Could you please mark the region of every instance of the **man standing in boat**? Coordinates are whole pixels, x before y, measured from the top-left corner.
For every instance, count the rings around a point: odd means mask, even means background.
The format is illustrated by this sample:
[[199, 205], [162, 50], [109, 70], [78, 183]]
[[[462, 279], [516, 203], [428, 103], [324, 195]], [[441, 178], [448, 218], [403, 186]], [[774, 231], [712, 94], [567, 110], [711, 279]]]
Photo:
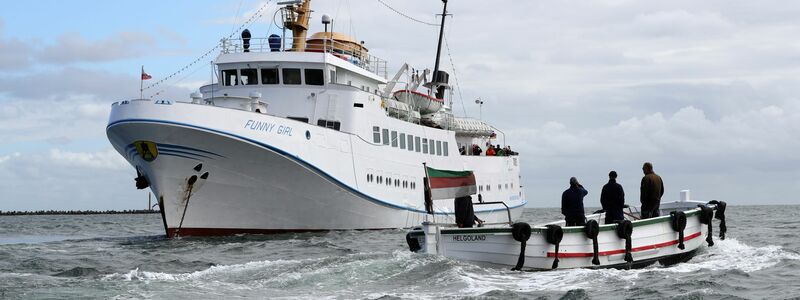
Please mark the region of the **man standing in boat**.
[[584, 198], [588, 193], [578, 181], [575, 177], [571, 177], [569, 183], [570, 183], [570, 187], [562, 193], [562, 214], [565, 216], [566, 226], [581, 226], [585, 225], [585, 217], [583, 201]]
[[616, 221], [624, 220], [623, 210], [624, 204], [624, 191], [621, 185], [616, 182], [617, 174], [614, 170], [609, 173], [609, 182], [603, 186], [600, 199], [602, 207], [605, 212], [605, 224], [610, 224]]
[[643, 166], [644, 177], [642, 178], [640, 191], [641, 211], [641, 215], [642, 219], [657, 217], [659, 216], [659, 210], [661, 198], [663, 196], [664, 192], [663, 182], [660, 176], [654, 173], [652, 164], [649, 162], [645, 162]]

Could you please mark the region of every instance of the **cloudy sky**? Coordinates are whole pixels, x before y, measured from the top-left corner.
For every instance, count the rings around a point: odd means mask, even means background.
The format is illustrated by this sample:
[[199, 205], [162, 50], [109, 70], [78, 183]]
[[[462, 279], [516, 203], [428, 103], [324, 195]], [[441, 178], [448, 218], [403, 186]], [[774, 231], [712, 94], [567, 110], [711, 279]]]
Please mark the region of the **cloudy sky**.
[[[522, 154], [524, 187], [531, 206], [556, 206], [570, 176], [576, 176], [590, 190], [586, 205], [599, 206], [599, 192], [609, 170], [617, 170], [630, 203], [637, 203], [642, 162], [651, 161], [664, 180], [668, 199], [677, 199], [680, 189], [691, 189], [695, 199], [724, 199], [733, 204], [800, 204], [800, 20], [800, 3], [792, 1], [538, 1], [498, 1], [450, 0], [447, 36], [449, 49], [441, 64], [457, 77], [460, 90], [453, 110], [459, 114], [478, 118], [479, 110], [473, 99], [483, 98], [482, 118], [504, 131], [508, 143]], [[155, 83], [200, 57], [233, 31], [263, 5], [264, 1], [17, 1], [6, 3], [0, 13], [0, 210], [145, 208], [148, 194], [133, 188], [135, 172], [111, 147], [104, 133], [111, 102], [139, 97], [139, 69], [143, 64]], [[406, 19], [375, 0], [315, 0], [311, 31], [322, 30], [318, 20], [322, 12], [333, 16], [335, 29], [365, 41], [372, 54], [386, 59], [395, 67], [406, 61], [416, 68], [432, 68], [436, 47], [437, 28]], [[210, 79], [209, 56], [157, 87], [147, 90], [145, 96], [160, 92], [158, 98], [182, 99]], [[381, 0], [395, 9], [424, 22], [436, 22], [442, 2], [434, 0]], [[271, 21], [275, 6], [268, 5], [266, 15], [249, 28], [256, 37], [278, 31]]]

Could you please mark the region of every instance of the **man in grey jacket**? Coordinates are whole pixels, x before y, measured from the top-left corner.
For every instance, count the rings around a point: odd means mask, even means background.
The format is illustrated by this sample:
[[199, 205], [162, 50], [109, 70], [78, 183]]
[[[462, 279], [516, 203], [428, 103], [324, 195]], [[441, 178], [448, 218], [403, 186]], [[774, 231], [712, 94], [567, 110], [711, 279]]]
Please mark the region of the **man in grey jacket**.
[[640, 191], [641, 211], [641, 218], [644, 219], [651, 218], [659, 216], [659, 209], [661, 198], [664, 193], [664, 189], [663, 182], [660, 176], [654, 173], [652, 164], [649, 162], [645, 162], [643, 166], [644, 177], [642, 178]]

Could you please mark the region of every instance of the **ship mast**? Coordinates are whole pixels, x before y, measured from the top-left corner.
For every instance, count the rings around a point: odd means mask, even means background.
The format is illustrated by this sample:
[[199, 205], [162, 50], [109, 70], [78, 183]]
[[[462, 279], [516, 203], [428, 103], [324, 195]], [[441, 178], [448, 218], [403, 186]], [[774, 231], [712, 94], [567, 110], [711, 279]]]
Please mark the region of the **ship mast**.
[[443, 33], [447, 12], [446, 7], [447, 9], [447, 0], [442, 0], [444, 4], [441, 23], [438, 41], [438, 45], [437, 50], [434, 70], [432, 80], [432, 82], [437, 83], [442, 82], [439, 73], [439, 68], [441, 49], [443, 37]]
[[305, 0], [298, 6], [290, 5], [282, 9], [284, 17], [284, 28], [292, 29], [293, 36], [292, 47], [291, 51], [300, 52], [304, 51], [306, 45], [306, 41], [310, 11], [310, 4], [311, 0]]

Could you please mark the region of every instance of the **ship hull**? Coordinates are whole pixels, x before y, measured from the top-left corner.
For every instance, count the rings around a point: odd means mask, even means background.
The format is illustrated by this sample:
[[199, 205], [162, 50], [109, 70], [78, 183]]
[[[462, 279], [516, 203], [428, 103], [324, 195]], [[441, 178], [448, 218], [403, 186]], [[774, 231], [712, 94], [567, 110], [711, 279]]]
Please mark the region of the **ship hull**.
[[[232, 114], [248, 113], [222, 109], [226, 117], [200, 122], [191, 117], [176, 117], [180, 115], [193, 116], [192, 109], [208, 109], [201, 105], [179, 104], [185, 108], [163, 107], [149, 103], [130, 103], [127, 107], [120, 105], [114, 107], [107, 133], [112, 144], [147, 180], [158, 199], [168, 236], [187, 236], [226, 235], [244, 233], [270, 233], [335, 230], [404, 228], [419, 224], [426, 216], [420, 205], [412, 205], [400, 199], [387, 199], [385, 194], [371, 194], [362, 190], [355, 175], [354, 148], [350, 153], [336, 150], [324, 153], [313, 147], [312, 138], [327, 135], [328, 141], [341, 132], [326, 133], [319, 130], [328, 130], [303, 123], [261, 115], [256, 117], [244, 115], [238, 123]], [[252, 136], [253, 132], [237, 131], [236, 127], [253, 127], [249, 121], [267, 123], [291, 129], [290, 135], [276, 133], [277, 129], [270, 130], [274, 137], [266, 139]], [[494, 206], [478, 212], [478, 216], [490, 222], [507, 221], [507, 212], [500, 207]], [[517, 205], [511, 204], [511, 218], [519, 218], [524, 202], [518, 201]], [[151, 143], [155, 157], [142, 155], [142, 143]], [[434, 216], [442, 220], [453, 217], [445, 210]], [[292, 145], [288, 141], [308, 141], [308, 145]]]

